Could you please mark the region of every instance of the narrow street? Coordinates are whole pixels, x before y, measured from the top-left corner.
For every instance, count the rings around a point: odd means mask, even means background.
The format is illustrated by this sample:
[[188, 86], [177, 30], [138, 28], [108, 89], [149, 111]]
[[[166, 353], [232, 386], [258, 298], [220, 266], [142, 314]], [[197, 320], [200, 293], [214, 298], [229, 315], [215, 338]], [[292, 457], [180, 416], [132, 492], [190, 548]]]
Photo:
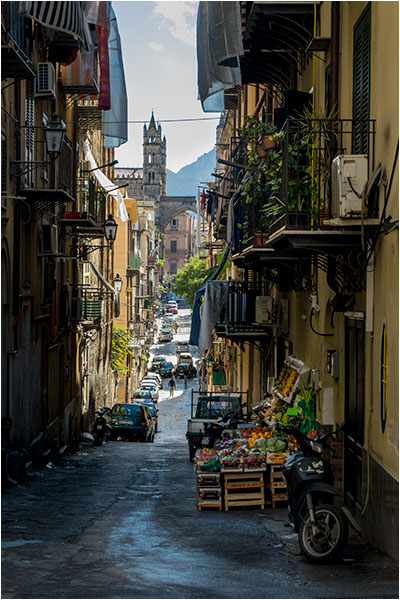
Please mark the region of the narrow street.
[[[372, 551], [352, 538], [342, 563], [328, 566], [312, 566], [300, 556], [295, 536], [285, 527], [286, 509], [238, 510], [230, 512], [199, 512], [196, 507], [194, 478], [185, 440], [186, 422], [190, 412], [190, 390], [197, 387], [197, 379], [189, 383], [187, 391], [179, 379], [174, 397], [169, 399], [165, 380], [159, 403], [159, 430], [154, 444], [115, 441], [68, 456], [56, 467], [34, 472], [25, 485], [5, 490], [3, 494], [3, 577], [2, 598], [397, 598], [396, 569], [392, 561]], [[184, 325], [171, 343], [151, 348], [153, 353], [173, 355], [176, 341], [188, 339], [186, 323], [180, 310], [180, 323]]]

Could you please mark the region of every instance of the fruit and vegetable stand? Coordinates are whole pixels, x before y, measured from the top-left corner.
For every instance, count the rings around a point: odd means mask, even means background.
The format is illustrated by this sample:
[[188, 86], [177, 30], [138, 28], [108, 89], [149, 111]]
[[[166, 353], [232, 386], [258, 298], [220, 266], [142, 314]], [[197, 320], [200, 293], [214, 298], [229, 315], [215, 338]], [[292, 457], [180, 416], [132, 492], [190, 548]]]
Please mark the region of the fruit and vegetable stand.
[[[297, 442], [276, 426], [280, 423], [295, 426], [307, 435], [315, 428], [315, 391], [308, 384], [310, 368], [297, 358], [289, 357], [270, 392], [260, 404], [254, 407], [251, 416], [252, 422], [239, 424], [234, 439], [223, 440], [213, 448], [198, 449], [195, 455], [198, 507], [201, 511], [205, 506], [229, 509], [238, 506], [257, 506], [262, 508], [269, 502], [274, 509], [277, 503], [287, 502], [287, 493], [286, 484], [281, 471], [281, 467], [287, 457], [298, 450]], [[199, 484], [199, 478], [206, 473], [218, 475], [218, 485], [213, 485], [213, 492], [209, 491], [208, 496]]]

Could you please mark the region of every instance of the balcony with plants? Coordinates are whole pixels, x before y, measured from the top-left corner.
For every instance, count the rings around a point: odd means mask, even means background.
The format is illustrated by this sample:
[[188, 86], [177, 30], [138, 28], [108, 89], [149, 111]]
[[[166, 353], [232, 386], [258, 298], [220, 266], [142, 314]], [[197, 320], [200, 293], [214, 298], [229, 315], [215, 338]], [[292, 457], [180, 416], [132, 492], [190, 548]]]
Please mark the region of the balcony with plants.
[[[364, 250], [371, 227], [377, 224], [378, 207], [377, 180], [374, 181], [374, 146], [375, 122], [325, 118], [317, 118], [311, 114], [298, 119], [288, 119], [280, 132], [271, 130], [268, 148], [262, 147], [260, 129], [252, 118], [239, 132], [246, 143], [247, 166], [234, 202], [234, 256], [239, 259], [252, 256], [265, 265], [269, 260], [309, 260], [313, 256], [326, 263], [329, 256], [346, 255], [357, 255], [358, 271], [362, 271], [366, 256]], [[355, 139], [362, 139], [369, 153], [360, 156], [365, 174], [364, 178], [341, 175], [332, 170], [332, 163], [338, 157], [351, 155]], [[338, 204], [337, 177], [342, 177], [348, 190], [355, 197], [357, 209], [345, 219], [338, 218]], [[362, 228], [364, 233], [364, 239], [360, 234]]]

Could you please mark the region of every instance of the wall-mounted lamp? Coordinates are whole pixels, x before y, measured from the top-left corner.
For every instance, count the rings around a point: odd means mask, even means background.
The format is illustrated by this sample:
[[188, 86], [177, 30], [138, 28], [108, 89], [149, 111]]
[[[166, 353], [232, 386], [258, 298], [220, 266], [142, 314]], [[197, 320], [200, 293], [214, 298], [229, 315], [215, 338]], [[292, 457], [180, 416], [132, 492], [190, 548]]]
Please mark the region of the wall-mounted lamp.
[[54, 162], [59, 155], [61, 151], [66, 129], [66, 125], [59, 117], [57, 113], [52, 113], [51, 119], [43, 129], [45, 140], [46, 150], [50, 157], [51, 161], [30, 161], [10, 160], [10, 171], [11, 175], [19, 177], [41, 166]]
[[106, 236], [107, 241], [111, 242], [115, 241], [118, 226], [112, 215], [110, 214], [104, 224], [105, 238]]
[[120, 293], [122, 291], [123, 281], [120, 275], [117, 272], [116, 276], [113, 281], [113, 286], [116, 292]]

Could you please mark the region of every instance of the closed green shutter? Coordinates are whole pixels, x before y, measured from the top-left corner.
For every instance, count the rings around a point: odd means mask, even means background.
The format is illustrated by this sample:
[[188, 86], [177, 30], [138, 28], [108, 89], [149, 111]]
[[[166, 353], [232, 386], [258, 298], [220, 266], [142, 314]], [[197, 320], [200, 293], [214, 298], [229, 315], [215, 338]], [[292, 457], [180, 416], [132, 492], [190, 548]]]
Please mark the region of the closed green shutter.
[[359, 154], [368, 153], [368, 137], [370, 110], [370, 56], [371, 34], [371, 9], [369, 4], [354, 27], [353, 71], [353, 118], [355, 121], [353, 128], [352, 150], [354, 154]]

